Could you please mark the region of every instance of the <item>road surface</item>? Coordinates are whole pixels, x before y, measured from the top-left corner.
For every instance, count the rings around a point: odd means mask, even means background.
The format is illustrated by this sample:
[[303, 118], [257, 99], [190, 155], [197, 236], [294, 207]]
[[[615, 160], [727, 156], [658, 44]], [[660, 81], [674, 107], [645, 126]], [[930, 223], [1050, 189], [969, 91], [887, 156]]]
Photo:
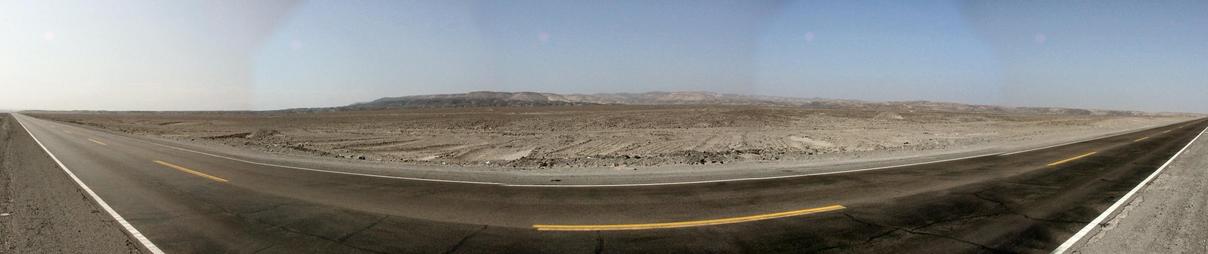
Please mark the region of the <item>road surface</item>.
[[138, 243], [123, 234], [122, 228], [113, 222], [112, 217], [100, 211], [77, 186], [29, 136], [12, 118], [0, 114], [0, 253], [139, 253]]
[[1197, 141], [1193, 144], [1147, 187], [1138, 193], [1134, 199], [1112, 220], [1107, 221], [1105, 227], [1095, 234], [1089, 235], [1085, 245], [1076, 247], [1072, 253], [1208, 253], [1208, 221], [1208, 182], [1208, 142]]
[[663, 252], [709, 253], [758, 252], [928, 253], [997, 252], [1050, 252], [1180, 150], [1208, 125], [1201, 120], [1039, 150], [877, 170], [824, 175], [727, 182], [611, 187], [533, 187], [490, 184], [424, 181], [326, 172], [302, 167], [283, 167], [178, 149], [153, 140], [17, 115], [29, 133], [157, 248], [169, 253], [259, 252], [272, 253], [323, 252], [352, 253], [480, 253], [484, 252], [593, 253]]

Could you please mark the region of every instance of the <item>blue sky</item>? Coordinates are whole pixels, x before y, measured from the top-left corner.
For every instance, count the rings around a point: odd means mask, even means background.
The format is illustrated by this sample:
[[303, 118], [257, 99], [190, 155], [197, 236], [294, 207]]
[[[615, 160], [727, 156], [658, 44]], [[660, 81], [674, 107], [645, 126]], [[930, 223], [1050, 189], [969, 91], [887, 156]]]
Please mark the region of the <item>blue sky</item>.
[[1208, 112], [1208, 2], [1199, 1], [1133, 1], [592, 1], [150, 1], [0, 1], [0, 59], [0, 85], [20, 93], [0, 93], [0, 108], [193, 110], [198, 109], [269, 109], [342, 105], [387, 96], [491, 90], [578, 93], [697, 90], [747, 94], [875, 100], [930, 100], [985, 104]]

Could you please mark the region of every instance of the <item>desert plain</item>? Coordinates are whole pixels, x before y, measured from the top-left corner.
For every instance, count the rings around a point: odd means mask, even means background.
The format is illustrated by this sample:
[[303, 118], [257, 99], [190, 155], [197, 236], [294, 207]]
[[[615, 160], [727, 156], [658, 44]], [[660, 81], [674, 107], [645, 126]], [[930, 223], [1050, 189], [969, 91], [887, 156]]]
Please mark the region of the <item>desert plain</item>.
[[33, 112], [33, 116], [121, 132], [257, 152], [343, 160], [363, 160], [414, 165], [491, 167], [536, 170], [552, 168], [636, 168], [776, 162], [801, 162], [857, 158], [868, 159], [939, 154], [978, 150], [1023, 148], [1159, 126], [1192, 119], [1192, 116], [1158, 115], [1054, 114], [928, 110], [843, 109], [764, 105], [555, 105], [515, 107], [509, 106], [241, 112]]

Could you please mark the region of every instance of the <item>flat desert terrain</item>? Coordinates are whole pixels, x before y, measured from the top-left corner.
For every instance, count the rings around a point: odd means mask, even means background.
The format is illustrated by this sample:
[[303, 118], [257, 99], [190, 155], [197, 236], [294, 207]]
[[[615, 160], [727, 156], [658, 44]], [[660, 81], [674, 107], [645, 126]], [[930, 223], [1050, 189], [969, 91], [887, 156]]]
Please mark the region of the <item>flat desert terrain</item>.
[[45, 112], [29, 114], [36, 117], [98, 127], [121, 132], [274, 153], [325, 157], [333, 159], [382, 161], [409, 164], [501, 167], [529, 169], [591, 167], [633, 168], [673, 165], [727, 164], [770, 161], [789, 162], [841, 158], [872, 158], [1037, 145], [1162, 125], [1192, 119], [1192, 117], [1079, 115], [1010, 113], [820, 109], [781, 106], [705, 105], [566, 105], [561, 106], [509, 107], [411, 108], [328, 111], [229, 112]]

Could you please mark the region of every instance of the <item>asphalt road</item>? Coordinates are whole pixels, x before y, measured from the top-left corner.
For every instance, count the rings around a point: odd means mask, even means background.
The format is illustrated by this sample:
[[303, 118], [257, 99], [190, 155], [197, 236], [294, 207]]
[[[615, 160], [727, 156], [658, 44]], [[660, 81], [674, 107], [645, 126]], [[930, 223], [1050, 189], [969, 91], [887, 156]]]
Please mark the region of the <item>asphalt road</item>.
[[1072, 253], [1208, 253], [1208, 212], [1208, 165], [1208, 142], [1197, 141], [1193, 144], [1147, 187], [1136, 194], [1134, 199], [1112, 220], [1106, 222], [1102, 230], [1089, 236], [1084, 246], [1074, 249]]
[[76, 185], [12, 118], [0, 114], [0, 253], [139, 253], [138, 244], [125, 235], [120, 226], [112, 222], [113, 218], [99, 210]]
[[647, 186], [576, 188], [527, 187], [407, 180], [332, 173], [251, 163], [167, 148], [149, 141], [83, 127], [19, 116], [25, 127], [86, 184], [160, 249], [172, 253], [264, 252], [275, 253], [322, 252], [351, 253], [620, 253], [643, 252], [726, 253], [742, 252], [945, 253], [984, 252], [1049, 252], [1152, 172], [1208, 126], [1208, 122], [1202, 120], [1035, 151], [852, 173], [749, 181]]

